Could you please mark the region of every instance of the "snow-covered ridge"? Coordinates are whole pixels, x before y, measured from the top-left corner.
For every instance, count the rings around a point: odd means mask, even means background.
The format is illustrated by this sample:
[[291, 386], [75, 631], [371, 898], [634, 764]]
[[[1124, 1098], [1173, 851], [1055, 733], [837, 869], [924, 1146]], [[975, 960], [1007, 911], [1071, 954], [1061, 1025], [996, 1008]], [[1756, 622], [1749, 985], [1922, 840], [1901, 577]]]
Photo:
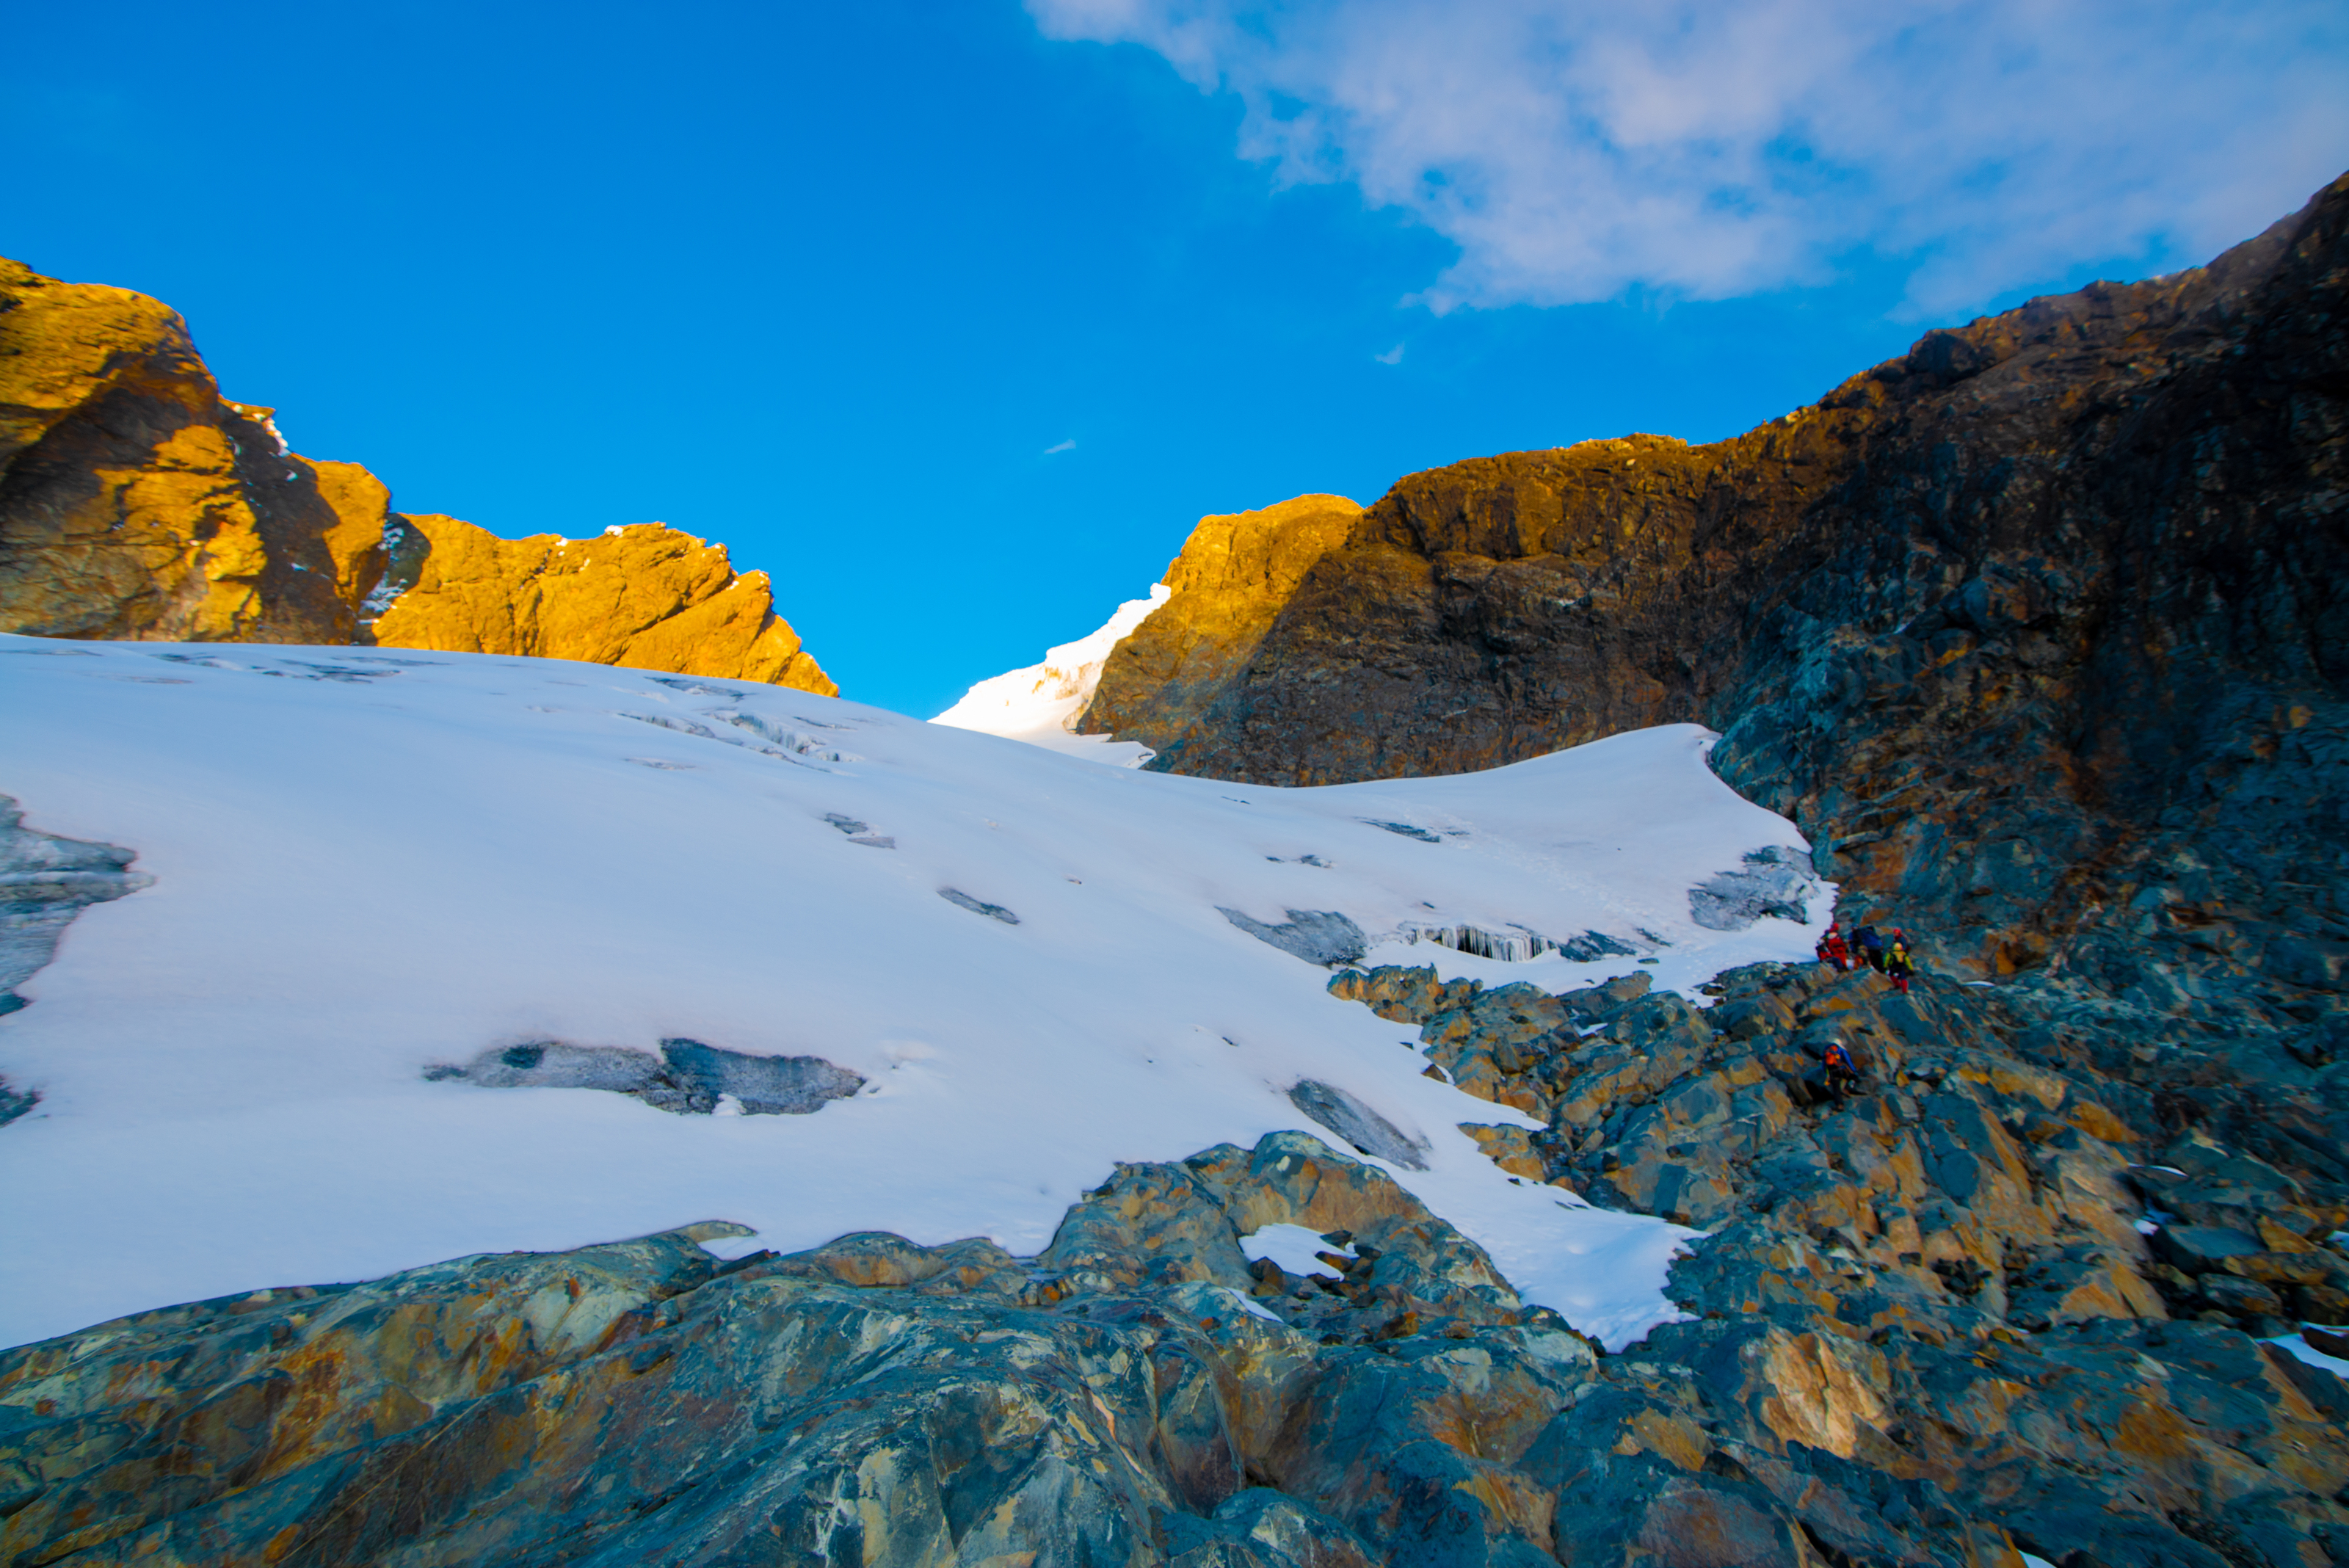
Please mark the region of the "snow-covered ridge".
[[1076, 734], [1071, 730], [1091, 700], [1111, 649], [1171, 597], [1171, 589], [1163, 584], [1153, 586], [1147, 597], [1123, 602], [1106, 623], [1084, 638], [1049, 649], [1040, 663], [981, 680], [932, 722], [994, 734], [1099, 761], [1138, 768], [1154, 753], [1137, 742], [1116, 742], [1106, 736]]
[[[250, 646], [67, 643], [0, 636], [0, 790], [21, 800], [28, 828], [135, 850], [145, 888], [84, 911], [0, 1026], [0, 1075], [43, 1100], [0, 1132], [0, 1344], [38, 1338], [143, 1308], [267, 1285], [359, 1279], [468, 1252], [564, 1247], [725, 1218], [784, 1251], [871, 1229], [933, 1243], [982, 1233], [1023, 1254], [1041, 1248], [1068, 1206], [1122, 1161], [1170, 1159], [1288, 1127], [1342, 1144], [1299, 1103], [1343, 1100], [1376, 1116], [1426, 1168], [1385, 1168], [1481, 1245], [1524, 1293], [1617, 1345], [1673, 1314], [1660, 1287], [1684, 1231], [1506, 1178], [1457, 1127], [1526, 1119], [1427, 1077], [1409, 1030], [1325, 992], [1330, 973], [1242, 928], [1349, 923], [1371, 943], [1368, 958], [1566, 988], [1646, 965], [1661, 985], [1691, 987], [1730, 965], [1806, 955], [1826, 913], [1714, 930], [1692, 919], [1691, 891], [1762, 846], [1801, 845], [1791, 824], [1733, 795], [1705, 766], [1706, 732], [1674, 725], [1478, 774], [1306, 789], [1262, 788], [1117, 768], [793, 690], [548, 660]], [[1640, 954], [1504, 961], [1407, 938], [1435, 927], [1616, 936]], [[829, 1085], [804, 1114], [688, 1114], [750, 1106], [750, 1059], [793, 1058]]]

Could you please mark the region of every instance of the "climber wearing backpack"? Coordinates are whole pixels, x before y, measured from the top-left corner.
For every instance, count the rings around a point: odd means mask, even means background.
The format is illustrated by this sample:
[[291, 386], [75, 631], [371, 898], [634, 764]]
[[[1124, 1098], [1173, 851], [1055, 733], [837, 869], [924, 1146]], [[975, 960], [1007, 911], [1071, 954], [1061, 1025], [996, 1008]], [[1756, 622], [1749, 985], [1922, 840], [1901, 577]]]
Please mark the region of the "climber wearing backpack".
[[1885, 951], [1880, 968], [1893, 981], [1899, 992], [1906, 994], [1915, 972], [1914, 961], [1908, 946], [1905, 933], [1896, 929]]
[[1826, 1083], [1829, 1091], [1840, 1098], [1857, 1091], [1861, 1077], [1848, 1050], [1839, 1037], [1827, 1044], [1824, 1055]]
[[1851, 946], [1857, 958], [1871, 968], [1881, 971], [1883, 964], [1884, 945], [1882, 938], [1872, 925], [1863, 925], [1855, 929], [1852, 936]]
[[1820, 961], [1829, 964], [1840, 971], [1851, 970], [1852, 962], [1850, 950], [1837, 922], [1832, 921], [1817, 945], [1816, 951]]

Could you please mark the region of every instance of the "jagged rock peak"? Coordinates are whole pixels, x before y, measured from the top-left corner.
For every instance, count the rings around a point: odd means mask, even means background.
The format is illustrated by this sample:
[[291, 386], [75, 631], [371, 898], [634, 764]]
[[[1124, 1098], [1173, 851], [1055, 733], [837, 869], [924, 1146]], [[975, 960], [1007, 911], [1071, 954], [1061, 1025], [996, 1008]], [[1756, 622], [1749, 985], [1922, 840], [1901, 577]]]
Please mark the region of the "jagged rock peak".
[[387, 486], [359, 464], [306, 459], [287, 450], [268, 408], [224, 400], [177, 312], [131, 289], [61, 282], [0, 258], [0, 629], [43, 637], [392, 646], [576, 659], [692, 674], [767, 680], [832, 695], [837, 691], [774, 609], [764, 573], [735, 574], [723, 549], [655, 524], [582, 545], [547, 536], [507, 542], [456, 519], [395, 514]]
[[510, 542], [453, 517], [421, 514], [397, 517], [387, 531], [391, 564], [374, 600], [386, 607], [360, 627], [357, 640], [390, 647], [570, 659], [693, 675], [759, 680], [835, 696], [839, 691], [776, 613], [765, 572], [734, 573], [726, 548], [656, 524], [620, 527], [582, 541], [544, 534]]

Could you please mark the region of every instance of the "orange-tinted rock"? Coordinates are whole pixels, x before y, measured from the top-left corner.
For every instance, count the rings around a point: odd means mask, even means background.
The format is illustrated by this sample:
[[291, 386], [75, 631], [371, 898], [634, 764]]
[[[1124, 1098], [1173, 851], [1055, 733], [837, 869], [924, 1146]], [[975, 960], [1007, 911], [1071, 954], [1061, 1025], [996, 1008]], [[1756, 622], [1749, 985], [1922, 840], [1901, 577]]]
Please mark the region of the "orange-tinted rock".
[[381, 485], [352, 465], [314, 463], [285, 452], [264, 409], [224, 401], [173, 311], [128, 289], [60, 283], [0, 260], [0, 629], [50, 636], [336, 643], [349, 640], [359, 599], [380, 569], [379, 538], [388, 497]]
[[1110, 733], [1178, 754], [1209, 723], [1210, 710], [1247, 669], [1279, 612], [1316, 562], [1345, 539], [1363, 508], [1343, 496], [1305, 494], [1261, 510], [1203, 517], [1164, 578], [1173, 597], [1112, 651], [1082, 722], [1083, 733]]
[[543, 535], [509, 542], [452, 517], [399, 516], [393, 582], [410, 584], [362, 634], [379, 646], [567, 659], [696, 675], [767, 681], [833, 696], [838, 691], [774, 609], [765, 573], [735, 574], [725, 549], [657, 524], [626, 527], [584, 541]]
[[[456, 519], [400, 517], [384, 483], [358, 464], [307, 460], [287, 451], [264, 408], [224, 400], [179, 317], [160, 303], [124, 288], [62, 283], [0, 260], [0, 630], [50, 637], [386, 645], [569, 658], [685, 673], [777, 682], [830, 695], [838, 691], [775, 613], [764, 573], [735, 574], [723, 550], [657, 525], [626, 528], [598, 541], [502, 540]], [[386, 530], [406, 545], [393, 563]]]

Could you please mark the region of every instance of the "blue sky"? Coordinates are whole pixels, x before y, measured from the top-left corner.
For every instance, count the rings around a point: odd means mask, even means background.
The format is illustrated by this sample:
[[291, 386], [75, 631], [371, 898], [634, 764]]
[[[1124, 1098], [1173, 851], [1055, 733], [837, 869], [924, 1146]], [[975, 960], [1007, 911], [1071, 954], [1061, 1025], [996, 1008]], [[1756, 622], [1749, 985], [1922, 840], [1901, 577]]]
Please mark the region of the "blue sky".
[[2329, 5], [1861, 6], [1826, 0], [1605, 10], [1544, 0], [1252, 5], [1227, 0], [864, 0], [860, 5], [167, 6], [129, 0], [98, 16], [69, 7], [21, 8], [0, 71], [0, 120], [15, 156], [0, 251], [52, 275], [140, 288], [181, 309], [230, 397], [274, 405], [296, 451], [367, 464], [409, 511], [453, 513], [508, 536], [658, 520], [730, 545], [737, 566], [772, 572], [781, 607], [850, 696], [920, 714], [1096, 624], [1155, 578], [1197, 517], [1328, 489], [1370, 503], [1401, 474], [1466, 456], [1641, 430], [1709, 441], [1804, 403], [1934, 326], [2081, 282], [2191, 264], [2290, 210], [2349, 161], [2344, 24]]

